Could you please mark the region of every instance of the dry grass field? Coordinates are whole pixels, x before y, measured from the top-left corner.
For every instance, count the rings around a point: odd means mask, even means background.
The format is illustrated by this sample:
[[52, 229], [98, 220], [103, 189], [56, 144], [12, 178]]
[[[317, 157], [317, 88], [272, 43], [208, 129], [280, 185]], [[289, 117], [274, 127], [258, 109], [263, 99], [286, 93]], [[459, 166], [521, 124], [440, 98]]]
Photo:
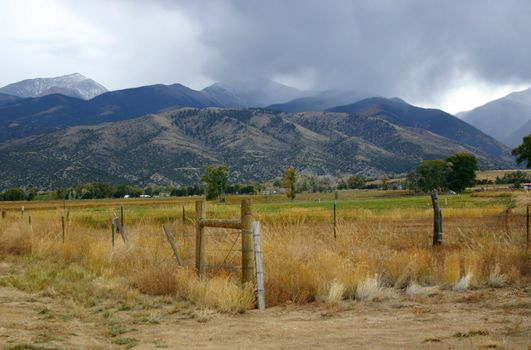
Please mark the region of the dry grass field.
[[[333, 238], [332, 194], [305, 194], [290, 202], [281, 197], [252, 196], [254, 218], [261, 221], [264, 259], [267, 311], [255, 311], [254, 285], [240, 285], [241, 246], [239, 232], [225, 229], [207, 229], [207, 278], [199, 279], [194, 270], [195, 249], [194, 198], [168, 199], [67, 201], [64, 243], [61, 231], [62, 201], [0, 202], [0, 209], [7, 213], [0, 226], [0, 342], [5, 349], [212, 348], [228, 349], [237, 348], [490, 348], [525, 349], [531, 346], [531, 310], [530, 265], [525, 236], [525, 207], [530, 201], [525, 192], [488, 192], [440, 197], [444, 223], [444, 244], [438, 248], [431, 245], [433, 210], [428, 196], [410, 196], [400, 191], [352, 191], [339, 193], [337, 239]], [[233, 196], [225, 204], [207, 203], [207, 217], [238, 219], [240, 196]], [[111, 217], [119, 214], [120, 205], [124, 206], [124, 224], [132, 243], [127, 246], [117, 235], [114, 248], [111, 243]], [[170, 248], [161, 228], [166, 223], [173, 233], [185, 267], [177, 267]], [[20, 211], [20, 205], [25, 205], [24, 217]], [[183, 206], [186, 218], [182, 220]]]
[[506, 174], [513, 172], [519, 171], [524, 172], [528, 174], [531, 172], [531, 170], [527, 169], [510, 169], [508, 170], [488, 170], [478, 171], [476, 176], [478, 180], [490, 180], [494, 181], [497, 177], [502, 177]]

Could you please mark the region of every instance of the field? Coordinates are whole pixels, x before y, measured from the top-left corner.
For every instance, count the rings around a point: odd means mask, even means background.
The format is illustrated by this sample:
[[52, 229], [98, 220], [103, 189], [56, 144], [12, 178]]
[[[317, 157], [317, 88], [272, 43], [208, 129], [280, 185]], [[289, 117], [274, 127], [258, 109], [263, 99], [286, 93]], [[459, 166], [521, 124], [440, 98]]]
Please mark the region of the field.
[[[267, 310], [256, 311], [254, 285], [241, 286], [241, 238], [238, 231], [223, 229], [207, 229], [207, 278], [199, 279], [195, 272], [195, 227], [194, 198], [169, 198], [70, 201], [0, 202], [0, 210], [6, 211], [0, 227], [0, 342], [6, 349], [121, 348], [364, 348], [527, 348], [531, 346], [529, 256], [526, 252], [525, 208], [530, 201], [525, 192], [488, 191], [470, 194], [440, 196], [443, 215], [444, 240], [442, 246], [432, 247], [433, 213], [429, 196], [412, 196], [402, 191], [349, 191], [340, 193], [337, 205], [337, 238], [333, 236], [333, 193], [301, 194], [292, 202], [281, 196], [230, 196], [224, 204], [207, 202], [207, 218], [238, 218], [241, 198], [252, 198], [253, 218], [261, 222]], [[114, 248], [111, 241], [111, 216], [120, 216], [120, 206], [124, 207], [124, 227], [131, 240], [129, 247], [116, 235]], [[174, 236], [184, 267], [178, 267], [161, 228], [166, 223]], [[64, 243], [61, 225], [63, 212], [65, 216]]]
[[527, 169], [514, 169], [510, 170], [486, 170], [477, 172], [477, 179], [480, 180], [488, 180], [495, 181], [497, 177], [501, 177], [500, 178], [509, 173], [518, 171], [523, 172], [529, 174], [531, 170]]

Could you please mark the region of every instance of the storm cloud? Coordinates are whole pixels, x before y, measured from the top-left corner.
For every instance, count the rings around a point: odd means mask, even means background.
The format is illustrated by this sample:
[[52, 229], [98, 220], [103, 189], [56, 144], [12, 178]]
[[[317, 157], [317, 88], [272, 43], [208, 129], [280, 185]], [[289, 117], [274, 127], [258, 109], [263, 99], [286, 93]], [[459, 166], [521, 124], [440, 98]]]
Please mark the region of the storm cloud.
[[200, 40], [216, 53], [207, 60], [203, 68], [206, 74], [216, 80], [253, 77], [275, 77], [295, 81], [308, 88], [343, 88], [360, 89], [390, 96], [394, 95], [417, 99], [432, 99], [465, 78], [495, 84], [518, 84], [531, 82], [531, 1], [429, 1], [423, 0], [383, 1], [377, 0], [355, 1], [277, 0], [273, 1], [213, 1], [207, 6], [195, 6], [190, 11], [196, 20], [202, 22]]
[[[144, 1], [137, 0], [81, 1], [51, 0], [45, 3], [34, 0], [22, 0], [11, 4], [23, 4], [6, 9], [5, 3], [0, 6], [0, 38], [4, 49], [0, 58], [1, 83], [12, 82], [16, 75], [51, 75], [79, 71], [114, 89], [146, 84], [179, 82], [197, 88], [222, 80], [272, 79], [303, 89], [315, 90], [334, 89], [351, 89], [368, 91], [385, 96], [397, 96], [426, 105], [441, 105], [443, 97], [464, 87], [480, 87], [483, 95], [520, 86], [531, 86], [531, 1], [525, 0], [448, 0], [444, 1], [416, 0], [337, 0], [329, 1], [307, 0], [217, 0], [195, 1], [164, 0]], [[36, 22], [42, 23], [30, 31], [23, 24]], [[35, 12], [32, 17], [22, 16], [22, 11]]]

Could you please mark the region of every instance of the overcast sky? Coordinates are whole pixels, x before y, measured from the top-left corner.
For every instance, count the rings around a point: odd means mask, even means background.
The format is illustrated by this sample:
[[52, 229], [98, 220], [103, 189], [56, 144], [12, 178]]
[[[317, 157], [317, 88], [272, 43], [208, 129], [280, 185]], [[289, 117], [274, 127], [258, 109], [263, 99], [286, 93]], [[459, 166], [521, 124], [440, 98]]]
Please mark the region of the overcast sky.
[[349, 0], [239, 0], [184, 1], [162, 0], [0, 0], [0, 86], [27, 78], [54, 76], [78, 72], [101, 83], [111, 90], [157, 83], [181, 83], [198, 90], [217, 80], [267, 78], [303, 89], [345, 89], [362, 90], [389, 97], [398, 96], [414, 104], [437, 107], [452, 112], [469, 109], [510, 92], [531, 86], [531, 1], [527, 0]]

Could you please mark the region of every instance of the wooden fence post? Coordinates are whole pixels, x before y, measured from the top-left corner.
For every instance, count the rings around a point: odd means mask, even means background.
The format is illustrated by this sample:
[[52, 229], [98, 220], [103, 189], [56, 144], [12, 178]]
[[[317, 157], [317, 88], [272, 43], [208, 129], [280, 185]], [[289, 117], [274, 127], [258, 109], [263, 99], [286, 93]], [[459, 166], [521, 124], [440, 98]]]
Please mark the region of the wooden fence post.
[[241, 203], [241, 222], [242, 244], [242, 284], [251, 283], [253, 282], [253, 270], [254, 266], [253, 261], [253, 247], [252, 224], [252, 214], [251, 199], [244, 199]]
[[120, 209], [120, 222], [123, 229], [124, 226], [124, 215], [123, 206], [121, 206]]
[[121, 224], [121, 221], [115, 218], [114, 220], [118, 231], [122, 237], [123, 241], [128, 245], [130, 244], [129, 239], [126, 232]]
[[28, 211], [28, 223], [31, 227], [32, 222], [31, 211]]
[[529, 206], [530, 205], [527, 205], [526, 210], [526, 252], [528, 251], [529, 247], [529, 239], [530, 223]]
[[206, 258], [204, 250], [205, 250], [206, 238], [204, 234], [204, 229], [201, 224], [201, 220], [205, 218], [206, 207], [204, 201], [196, 201], [196, 265], [196, 270], [200, 277], [204, 276], [206, 269], [205, 258]]
[[441, 209], [439, 203], [437, 190], [433, 189], [431, 193], [432, 204], [434, 211], [434, 224], [433, 241], [433, 245], [438, 245], [442, 244], [443, 237], [442, 222], [442, 216]]
[[62, 213], [61, 218], [61, 222], [62, 236], [62, 240], [64, 244], [65, 238], [65, 222], [64, 213]]
[[334, 200], [333, 207], [333, 221], [334, 235], [334, 239], [336, 239], [337, 233], [337, 228], [336, 211], [336, 200]]
[[260, 237], [260, 221], [254, 221], [253, 224], [254, 253], [255, 257], [256, 277], [257, 298], [259, 310], [265, 310], [265, 297], [264, 276], [262, 258], [261, 244]]
[[1, 213], [2, 219], [5, 219], [6, 215], [6, 211], [4, 210], [3, 209]]
[[163, 224], [162, 227], [168, 241], [173, 251], [176, 261], [179, 266], [182, 266], [182, 262], [178, 253], [175, 245], [173, 236], [169, 230], [166, 225]]
[[113, 218], [111, 222], [111, 234], [112, 246], [114, 249], [115, 241], [115, 219]]
[[338, 193], [339, 192], [335, 191], [335, 195], [333, 205], [333, 227], [334, 239], [336, 239], [337, 231], [337, 220], [336, 209], [337, 205]]

